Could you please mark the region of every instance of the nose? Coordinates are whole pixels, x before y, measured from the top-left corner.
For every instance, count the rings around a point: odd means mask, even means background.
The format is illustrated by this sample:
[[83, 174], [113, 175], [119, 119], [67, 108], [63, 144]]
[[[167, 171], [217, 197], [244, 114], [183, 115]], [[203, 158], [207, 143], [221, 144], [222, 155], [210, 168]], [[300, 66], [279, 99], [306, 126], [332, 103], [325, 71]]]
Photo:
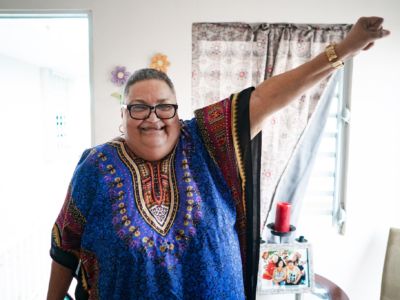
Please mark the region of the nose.
[[155, 122], [159, 120], [160, 120], [157, 116], [155, 112], [155, 108], [153, 106], [150, 111], [150, 115], [149, 116], [146, 120], [146, 121]]

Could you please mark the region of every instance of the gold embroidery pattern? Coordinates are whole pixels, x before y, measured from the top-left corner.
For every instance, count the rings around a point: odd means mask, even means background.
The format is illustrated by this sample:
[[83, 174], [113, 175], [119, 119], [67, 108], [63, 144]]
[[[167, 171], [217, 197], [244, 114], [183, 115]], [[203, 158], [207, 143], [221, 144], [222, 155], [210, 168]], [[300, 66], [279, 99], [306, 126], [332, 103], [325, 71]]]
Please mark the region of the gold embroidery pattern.
[[148, 225], [152, 227], [157, 232], [163, 236], [166, 236], [174, 222], [178, 210], [179, 202], [179, 194], [177, 189], [177, 185], [174, 162], [175, 160], [175, 150], [169, 155], [161, 161], [154, 163], [145, 161], [140, 158], [130, 156], [126, 147], [123, 142], [116, 142], [112, 142], [119, 144], [118, 151], [120, 157], [129, 168], [133, 179], [134, 192], [136, 205], [141, 215]]
[[245, 190], [246, 182], [245, 169], [243, 159], [243, 155], [240, 150], [238, 132], [238, 117], [237, 113], [238, 101], [238, 95], [240, 94], [234, 94], [232, 98], [232, 131], [233, 143], [236, 156], [237, 162], [238, 167], [241, 180], [242, 190], [242, 201], [244, 216], [246, 211]]

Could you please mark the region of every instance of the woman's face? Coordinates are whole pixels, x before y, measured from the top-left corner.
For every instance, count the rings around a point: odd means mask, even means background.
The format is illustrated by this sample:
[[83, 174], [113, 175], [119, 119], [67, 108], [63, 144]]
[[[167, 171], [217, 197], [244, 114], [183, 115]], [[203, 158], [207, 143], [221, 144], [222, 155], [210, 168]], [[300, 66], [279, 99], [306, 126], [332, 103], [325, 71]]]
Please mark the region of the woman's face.
[[287, 265], [287, 266], [289, 269], [293, 269], [294, 268], [294, 264], [293, 261], [289, 261]]
[[[123, 109], [121, 113], [122, 115], [122, 123], [126, 141], [128, 146], [137, 156], [149, 161], [156, 161], [162, 159], [172, 151], [178, 140], [180, 132], [180, 127], [179, 118], [177, 114], [171, 119], [159, 119], [153, 110], [148, 119], [142, 120], [136, 120], [131, 118], [127, 109]], [[126, 104], [146, 104], [152, 106], [159, 104], [176, 104], [176, 100], [175, 95], [168, 85], [164, 81], [152, 79], [138, 82], [130, 86], [128, 94], [126, 98]]]

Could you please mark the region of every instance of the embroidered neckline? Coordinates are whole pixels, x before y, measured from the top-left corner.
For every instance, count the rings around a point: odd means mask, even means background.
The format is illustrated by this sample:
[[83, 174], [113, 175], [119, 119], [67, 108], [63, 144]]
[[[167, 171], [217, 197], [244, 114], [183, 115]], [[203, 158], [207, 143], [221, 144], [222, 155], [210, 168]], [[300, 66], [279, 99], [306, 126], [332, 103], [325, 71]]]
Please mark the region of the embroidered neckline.
[[[193, 178], [189, 167], [194, 147], [192, 143], [190, 134], [182, 126], [181, 139], [170, 156], [166, 157], [166, 165], [171, 169], [169, 182], [175, 183], [173, 191], [176, 199], [176, 213], [169, 229], [165, 235], [160, 234], [156, 229], [147, 222], [138, 208], [137, 200], [130, 202], [131, 198], [136, 198], [136, 191], [141, 184], [137, 187], [130, 177], [122, 174], [128, 170], [133, 178], [136, 171], [140, 172], [138, 164], [134, 162], [136, 158], [131, 156], [127, 153], [128, 149], [123, 146], [124, 140], [119, 138], [108, 143], [116, 150], [124, 168], [119, 163], [108, 160], [106, 154], [101, 152], [97, 154], [99, 161], [99, 166], [103, 173], [106, 183], [109, 187], [109, 192], [113, 213], [113, 225], [118, 236], [132, 249], [138, 249], [157, 264], [170, 268], [174, 268], [186, 250], [190, 241], [196, 234], [196, 227], [203, 217], [202, 212], [202, 201], [196, 184]], [[178, 177], [180, 182], [175, 182]], [[136, 218], [140, 215], [141, 220]], [[135, 172], [134, 165], [137, 168]]]
[[126, 164], [131, 171], [136, 205], [142, 217], [150, 227], [163, 236], [167, 234], [175, 220], [179, 204], [179, 194], [177, 189], [177, 185], [175, 171], [175, 158], [176, 146], [171, 153], [161, 160], [156, 162], [148, 162], [134, 155], [127, 146], [125, 142], [121, 142], [118, 150], [124, 159]]

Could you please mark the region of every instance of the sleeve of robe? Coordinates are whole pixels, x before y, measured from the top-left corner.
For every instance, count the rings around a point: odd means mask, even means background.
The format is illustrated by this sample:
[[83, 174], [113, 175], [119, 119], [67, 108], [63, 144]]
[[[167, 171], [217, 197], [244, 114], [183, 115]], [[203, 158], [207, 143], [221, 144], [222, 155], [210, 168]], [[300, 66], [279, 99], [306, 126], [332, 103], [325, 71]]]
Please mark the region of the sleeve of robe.
[[[50, 255], [53, 260], [62, 265], [72, 270], [73, 274], [78, 280], [79, 291], [83, 293], [83, 289], [86, 289], [88, 283], [85, 272], [80, 267], [83, 259], [87, 260], [92, 259], [89, 253], [85, 253], [81, 247], [81, 239], [85, 228], [86, 220], [92, 204], [96, 195], [96, 187], [98, 172], [96, 160], [98, 155], [94, 149], [87, 149], [82, 155], [75, 170], [68, 189], [63, 206], [55, 222], [52, 230]], [[95, 266], [97, 264], [90, 264]]]
[[203, 141], [210, 155], [221, 171], [233, 195], [237, 214], [236, 226], [240, 243], [246, 299], [255, 300], [259, 259], [260, 227], [260, 168], [261, 146], [261, 133], [251, 140], [249, 110], [250, 96], [254, 88], [248, 88], [224, 100], [195, 111], [195, 117], [201, 133]]

